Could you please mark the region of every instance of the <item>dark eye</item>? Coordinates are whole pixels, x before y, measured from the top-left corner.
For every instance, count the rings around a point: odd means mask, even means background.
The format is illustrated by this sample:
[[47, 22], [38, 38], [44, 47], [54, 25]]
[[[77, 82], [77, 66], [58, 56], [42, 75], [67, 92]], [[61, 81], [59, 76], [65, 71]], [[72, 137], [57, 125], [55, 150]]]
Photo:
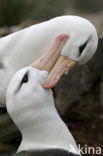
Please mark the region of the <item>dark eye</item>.
[[23, 78], [21, 82], [21, 85], [23, 83], [27, 83], [28, 81], [28, 73], [26, 73]]
[[84, 44], [79, 47], [79, 54], [81, 55], [87, 44], [87, 42], [84, 43]]
[[28, 81], [28, 71], [23, 77], [16, 89], [15, 92], [16, 93], [19, 91], [23, 84], [23, 83], [27, 83]]

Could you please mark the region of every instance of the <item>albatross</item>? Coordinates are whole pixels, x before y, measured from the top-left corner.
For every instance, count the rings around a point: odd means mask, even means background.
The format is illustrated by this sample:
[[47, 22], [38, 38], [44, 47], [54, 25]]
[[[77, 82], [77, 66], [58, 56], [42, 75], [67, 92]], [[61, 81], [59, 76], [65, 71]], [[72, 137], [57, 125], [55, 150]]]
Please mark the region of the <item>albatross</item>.
[[[27, 66], [32, 62], [40, 57], [50, 46], [53, 40], [57, 35], [62, 34], [67, 34], [69, 37], [68, 41], [62, 51], [61, 55], [64, 57], [68, 57], [72, 60], [78, 62], [78, 64], [82, 64], [88, 62], [94, 54], [96, 50], [98, 42], [98, 39], [96, 30], [93, 24], [86, 19], [76, 16], [71, 16], [67, 15], [69, 16], [62, 16], [54, 18], [50, 20], [27, 28], [16, 32], [12, 34], [2, 38], [0, 38], [0, 103], [1, 105], [5, 105], [5, 98], [7, 87], [13, 75], [20, 69]], [[45, 87], [51, 87], [47, 84], [47, 81], [46, 80]]]
[[[28, 156], [32, 153], [31, 155], [40, 156], [80, 156], [80, 152], [72, 135], [63, 121], [60, 117], [55, 107], [54, 102], [52, 91], [49, 86], [49, 89], [45, 89], [44, 85], [49, 76], [49, 82], [52, 78], [51, 74], [52, 75], [58, 76], [61, 72], [61, 71], [65, 72], [65, 68], [67, 70], [65, 63], [67, 64], [67, 62], [63, 61], [63, 63], [60, 67], [58, 66], [57, 65], [56, 60], [60, 60], [60, 54], [64, 45], [65, 45], [68, 39], [68, 35], [63, 34], [56, 37], [56, 38], [47, 52], [31, 65], [20, 70], [14, 75], [10, 82], [7, 90], [6, 99], [6, 103], [8, 112], [15, 123], [19, 129], [22, 135], [22, 140], [20, 145], [17, 151], [17, 153], [23, 152]], [[54, 86], [57, 83], [53, 83]]]

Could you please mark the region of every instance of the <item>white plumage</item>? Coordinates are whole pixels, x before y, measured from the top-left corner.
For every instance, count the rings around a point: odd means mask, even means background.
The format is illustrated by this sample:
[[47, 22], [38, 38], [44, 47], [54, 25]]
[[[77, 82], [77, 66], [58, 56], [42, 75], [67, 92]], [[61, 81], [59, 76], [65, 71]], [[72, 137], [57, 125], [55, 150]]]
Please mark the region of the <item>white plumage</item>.
[[47, 71], [38, 70], [38, 69], [31, 67], [26, 67], [17, 72], [13, 77], [9, 84], [7, 91], [6, 101], [7, 107], [8, 112], [15, 123], [21, 132], [22, 136], [22, 140], [20, 145], [18, 149], [18, 152], [23, 151], [34, 150], [59, 149], [63, 149], [67, 151], [75, 154], [79, 154], [79, 151], [73, 137], [72, 136], [67, 127], [64, 123], [59, 116], [55, 107], [52, 92], [49, 88], [49, 90], [44, 89], [41, 85], [48, 73]]
[[62, 16], [50, 20], [27, 28], [0, 39], [0, 63], [2, 68], [0, 68], [0, 102], [3, 106], [5, 103], [5, 96], [7, 87], [10, 80], [14, 73], [19, 69], [28, 65], [33, 61], [40, 57], [42, 53], [44, 53], [48, 48], [53, 40], [58, 34], [62, 34], [63, 33], [68, 34], [70, 38], [66, 44], [62, 51], [62, 55], [67, 56], [68, 56], [73, 60], [78, 61], [80, 65], [81, 64], [87, 62], [94, 54], [96, 50], [98, 41], [97, 36], [97, 34], [94, 26], [87, 20], [83, 18], [75, 16]]

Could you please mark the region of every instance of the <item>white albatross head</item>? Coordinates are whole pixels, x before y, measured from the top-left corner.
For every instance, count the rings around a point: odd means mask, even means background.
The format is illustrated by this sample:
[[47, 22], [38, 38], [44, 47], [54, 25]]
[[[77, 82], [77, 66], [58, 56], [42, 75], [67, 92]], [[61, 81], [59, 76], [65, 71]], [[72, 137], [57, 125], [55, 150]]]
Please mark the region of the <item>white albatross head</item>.
[[54, 104], [53, 95], [51, 90], [49, 88], [48, 90], [43, 88], [42, 84], [48, 73], [47, 71], [38, 70], [38, 69], [31, 67], [27, 67], [20, 70], [15, 74], [10, 83], [7, 90], [6, 102], [7, 110], [12, 119], [16, 125], [19, 129], [22, 135], [22, 140], [17, 152], [24, 151], [32, 150], [55, 149], [63, 149], [71, 153], [78, 154], [79, 156], [79, 150], [73, 137], [65, 124], [61, 119], [58, 114]]
[[[96, 51], [98, 43], [98, 38], [96, 30], [93, 24], [87, 20], [83, 18], [75, 16], [71, 16], [71, 21], [69, 29], [69, 33], [65, 34], [64, 33], [65, 38], [67, 36], [66, 40], [60, 54], [59, 58], [56, 60], [55, 65], [52, 70], [51, 72], [45, 81], [43, 85], [44, 87], [48, 89], [54, 87], [57, 83], [62, 75], [67, 71], [76, 65], [79, 64], [81, 65], [87, 62], [92, 58]], [[38, 70], [39, 69], [43, 69], [39, 66], [40, 61], [37, 65]], [[63, 34], [61, 35], [57, 36], [62, 38]], [[55, 82], [55, 83], [52, 82], [56, 81]], [[35, 64], [34, 66], [36, 67]], [[49, 69], [44, 69], [47, 70]]]

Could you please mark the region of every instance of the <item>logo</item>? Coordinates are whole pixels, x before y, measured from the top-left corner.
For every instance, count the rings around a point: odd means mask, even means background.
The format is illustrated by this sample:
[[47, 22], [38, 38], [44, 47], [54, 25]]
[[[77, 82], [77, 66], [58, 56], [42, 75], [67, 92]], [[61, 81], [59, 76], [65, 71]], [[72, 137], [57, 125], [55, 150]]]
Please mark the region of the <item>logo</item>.
[[82, 155], [85, 154], [99, 155], [100, 156], [102, 154], [102, 150], [101, 147], [97, 146], [99, 147], [91, 147], [93, 146], [90, 147], [86, 145], [85, 145], [82, 147], [79, 143], [78, 146], [79, 150]]

